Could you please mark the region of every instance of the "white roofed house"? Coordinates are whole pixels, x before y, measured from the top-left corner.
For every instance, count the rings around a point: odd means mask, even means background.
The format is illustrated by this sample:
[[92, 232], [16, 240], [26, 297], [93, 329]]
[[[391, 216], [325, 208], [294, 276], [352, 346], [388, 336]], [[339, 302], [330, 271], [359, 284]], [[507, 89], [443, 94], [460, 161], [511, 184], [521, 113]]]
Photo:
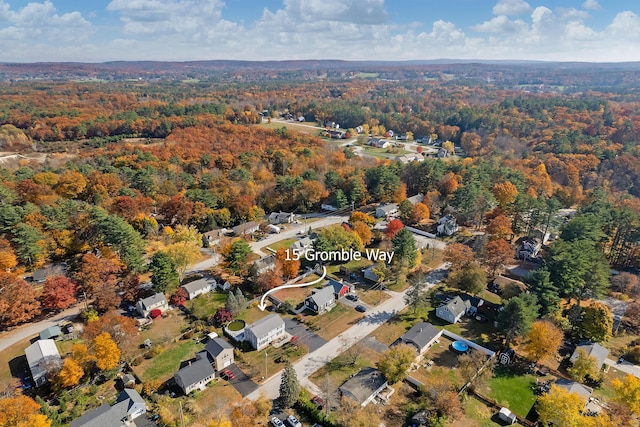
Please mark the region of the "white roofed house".
[[190, 300], [196, 298], [197, 296], [211, 292], [216, 286], [216, 280], [203, 278], [193, 281], [181, 286], [188, 294], [188, 299]]
[[70, 427], [132, 427], [136, 425], [134, 420], [146, 413], [146, 405], [144, 401], [137, 391], [133, 389], [125, 388], [119, 395], [115, 403], [111, 406], [105, 403], [95, 409], [84, 414], [70, 423]]
[[53, 339], [43, 339], [35, 342], [25, 349], [25, 354], [32, 377], [34, 383], [36, 387], [41, 386], [47, 382], [49, 374], [56, 372], [61, 367], [62, 361], [59, 352]]
[[334, 286], [327, 286], [321, 289], [316, 289], [312, 290], [312, 294], [307, 297], [304, 301], [305, 306], [310, 310], [317, 314], [321, 314], [325, 312], [330, 310], [335, 304]]
[[233, 227], [233, 231], [234, 235], [239, 236], [247, 234], [251, 234], [259, 230], [261, 224], [255, 221], [251, 221], [249, 222], [243, 223]]
[[398, 205], [394, 203], [391, 203], [378, 207], [375, 212], [375, 216], [378, 218], [381, 218], [396, 214], [398, 211]]
[[164, 293], [157, 293], [149, 297], [141, 299], [137, 302], [136, 306], [137, 310], [142, 317], [147, 317], [152, 310], [157, 309], [164, 311], [168, 309], [168, 304], [165, 297]]
[[275, 269], [276, 265], [276, 258], [275, 254], [272, 254], [257, 260], [253, 263], [256, 269], [256, 272], [259, 274]]
[[450, 236], [454, 234], [458, 231], [458, 227], [456, 219], [453, 215], [448, 214], [440, 218], [438, 222], [437, 229], [438, 234]]
[[412, 205], [416, 205], [417, 203], [421, 203], [424, 201], [424, 197], [426, 197], [421, 193], [419, 193], [415, 195], [407, 198], [407, 199]]
[[262, 318], [247, 326], [244, 333], [244, 340], [249, 342], [255, 350], [261, 350], [266, 347], [272, 342], [283, 336], [285, 333], [285, 324], [282, 318], [276, 314], [271, 314]]

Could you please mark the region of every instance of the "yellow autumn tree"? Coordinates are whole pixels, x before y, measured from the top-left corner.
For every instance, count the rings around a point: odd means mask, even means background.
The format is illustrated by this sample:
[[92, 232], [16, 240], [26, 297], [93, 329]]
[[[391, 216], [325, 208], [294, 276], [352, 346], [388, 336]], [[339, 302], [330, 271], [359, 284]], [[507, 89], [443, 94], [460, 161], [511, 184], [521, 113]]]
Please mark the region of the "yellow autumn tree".
[[544, 426], [567, 427], [581, 427], [585, 424], [581, 412], [584, 407], [584, 402], [581, 396], [575, 393], [572, 393], [565, 389], [554, 384], [550, 388], [550, 392], [539, 397], [537, 403], [537, 410], [541, 424]]
[[120, 351], [108, 332], [103, 332], [94, 338], [94, 351], [96, 359], [96, 366], [101, 370], [106, 371], [115, 368], [118, 364], [120, 356]]
[[563, 341], [563, 332], [551, 322], [546, 321], [538, 321], [534, 322], [527, 338], [524, 349], [530, 359], [537, 363], [551, 358], [555, 356]]
[[40, 405], [28, 396], [20, 395], [0, 399], [0, 426], [5, 427], [51, 427], [51, 421], [44, 415], [39, 413]]
[[615, 400], [627, 405], [631, 411], [638, 416], [640, 416], [640, 379], [632, 375], [628, 375], [622, 380], [615, 378], [612, 382], [615, 392]]
[[80, 380], [84, 375], [84, 371], [80, 364], [70, 357], [67, 357], [64, 361], [61, 369], [57, 375], [56, 382], [59, 387], [64, 388], [73, 387], [79, 384]]

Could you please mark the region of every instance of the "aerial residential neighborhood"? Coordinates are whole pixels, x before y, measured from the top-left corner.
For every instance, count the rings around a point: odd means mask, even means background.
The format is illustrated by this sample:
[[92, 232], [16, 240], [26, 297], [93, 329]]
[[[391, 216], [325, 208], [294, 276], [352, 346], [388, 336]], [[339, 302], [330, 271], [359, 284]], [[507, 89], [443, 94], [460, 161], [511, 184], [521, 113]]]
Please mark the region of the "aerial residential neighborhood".
[[0, 427], [640, 427], [640, 61], [640, 11], [635, 2], [590, 0], [514, 0], [429, 2], [369, 0], [119, 1], [4, 0], [0, 2]]

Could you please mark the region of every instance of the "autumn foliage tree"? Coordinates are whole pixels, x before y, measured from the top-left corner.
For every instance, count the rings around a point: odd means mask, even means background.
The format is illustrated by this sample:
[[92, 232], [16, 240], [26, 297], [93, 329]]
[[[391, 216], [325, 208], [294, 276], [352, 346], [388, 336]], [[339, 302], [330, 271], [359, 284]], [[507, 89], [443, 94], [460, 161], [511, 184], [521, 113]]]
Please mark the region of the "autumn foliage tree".
[[105, 332], [109, 333], [110, 337], [115, 341], [118, 346], [126, 350], [130, 347], [131, 339], [138, 334], [137, 322], [133, 318], [120, 315], [114, 310], [105, 313], [99, 317], [98, 321], [90, 322], [84, 327], [83, 336], [86, 341], [92, 342], [99, 335]]
[[548, 360], [556, 355], [563, 341], [563, 334], [561, 330], [550, 321], [540, 320], [533, 323], [531, 329], [526, 338], [526, 342], [524, 346], [524, 350], [532, 361], [537, 363]]
[[28, 396], [22, 395], [17, 395], [0, 398], [0, 426], [13, 427], [51, 427], [51, 422], [47, 416], [39, 413], [41, 406]]
[[0, 326], [4, 328], [22, 323], [31, 319], [35, 316], [40, 313], [40, 303], [37, 299], [34, 289], [22, 279], [7, 272], [0, 271]]
[[107, 332], [103, 332], [94, 338], [93, 342], [94, 352], [96, 359], [96, 365], [100, 370], [105, 371], [115, 368], [118, 365], [120, 357], [120, 351], [116, 343], [112, 340], [111, 335]]
[[486, 230], [490, 235], [492, 240], [502, 239], [506, 239], [510, 238], [514, 234], [512, 228], [511, 220], [507, 217], [503, 215], [499, 215], [489, 221]]
[[95, 254], [88, 253], [83, 256], [81, 265], [79, 271], [76, 272], [75, 277], [81, 287], [89, 296], [93, 296], [94, 291], [100, 287], [108, 289], [117, 285], [118, 277], [122, 270], [121, 265], [117, 262], [108, 258], [98, 258]]
[[397, 219], [393, 219], [388, 223], [386, 228], [384, 232], [387, 238], [389, 239], [393, 239], [398, 232], [404, 227], [404, 225], [401, 221]]
[[491, 277], [495, 277], [502, 267], [514, 259], [514, 251], [510, 244], [505, 239], [499, 239], [488, 242], [481, 257], [482, 262], [488, 269]]
[[79, 384], [80, 380], [84, 375], [84, 371], [80, 364], [71, 357], [67, 357], [64, 361], [61, 369], [58, 373], [56, 379], [56, 385], [62, 388], [66, 388], [73, 387]]
[[77, 286], [74, 281], [66, 277], [60, 276], [61, 277], [48, 278], [43, 285], [43, 291], [41, 297], [42, 306], [49, 309], [58, 309], [62, 310], [67, 308], [76, 302], [76, 296]]
[[452, 272], [460, 269], [472, 262], [475, 261], [475, 255], [473, 251], [470, 247], [460, 243], [450, 243], [446, 248], [443, 255], [444, 257], [444, 261], [451, 264], [450, 269]]
[[170, 298], [170, 304], [174, 306], [184, 306], [188, 298], [188, 293], [183, 287], [179, 287]]
[[363, 245], [367, 246], [371, 242], [373, 238], [373, 234], [370, 228], [366, 223], [360, 221], [356, 221], [351, 224], [354, 232], [359, 236], [362, 241]]
[[492, 191], [495, 198], [501, 208], [503, 208], [508, 205], [514, 202], [518, 193], [517, 187], [509, 181], [499, 183], [495, 184]]
[[282, 275], [286, 280], [291, 279], [297, 276], [300, 268], [300, 260], [294, 260], [293, 257], [288, 256], [286, 249], [280, 248], [276, 253], [276, 262], [280, 268]]

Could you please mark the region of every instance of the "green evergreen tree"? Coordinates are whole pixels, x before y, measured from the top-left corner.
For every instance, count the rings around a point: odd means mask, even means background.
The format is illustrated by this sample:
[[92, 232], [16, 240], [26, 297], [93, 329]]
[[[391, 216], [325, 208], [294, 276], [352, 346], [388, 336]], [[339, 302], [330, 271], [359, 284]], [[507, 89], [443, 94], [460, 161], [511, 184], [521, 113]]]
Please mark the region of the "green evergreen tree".
[[394, 262], [406, 261], [409, 269], [415, 267], [418, 259], [418, 251], [415, 239], [410, 231], [403, 227], [395, 236], [392, 241], [394, 253]]
[[232, 244], [228, 254], [224, 257], [227, 267], [236, 274], [243, 272], [247, 267], [247, 257], [251, 252], [251, 248], [245, 240], [241, 239], [236, 239]]
[[300, 396], [301, 388], [298, 381], [296, 372], [290, 362], [287, 362], [281, 376], [280, 393], [278, 401], [283, 408], [287, 408], [291, 407], [296, 403]]
[[525, 336], [529, 331], [533, 323], [538, 316], [539, 305], [537, 303], [537, 297], [533, 294], [522, 294], [510, 299], [505, 305], [503, 310], [499, 313], [498, 320], [499, 329], [503, 331], [508, 346], [513, 339], [518, 336]]
[[227, 299], [225, 303], [225, 307], [234, 317], [238, 315], [242, 310], [242, 308], [237, 298], [236, 297], [233, 292], [229, 292], [227, 296]]
[[158, 292], [169, 293], [179, 286], [179, 276], [168, 254], [162, 251], [158, 251], [153, 256], [150, 264], [149, 265], [149, 269], [152, 274], [151, 280]]
[[558, 305], [560, 301], [559, 290], [551, 281], [549, 272], [545, 267], [540, 269], [534, 270], [525, 278], [525, 282], [529, 287], [530, 292], [536, 295], [537, 298], [540, 305], [540, 315], [544, 316], [557, 310], [559, 307]]

